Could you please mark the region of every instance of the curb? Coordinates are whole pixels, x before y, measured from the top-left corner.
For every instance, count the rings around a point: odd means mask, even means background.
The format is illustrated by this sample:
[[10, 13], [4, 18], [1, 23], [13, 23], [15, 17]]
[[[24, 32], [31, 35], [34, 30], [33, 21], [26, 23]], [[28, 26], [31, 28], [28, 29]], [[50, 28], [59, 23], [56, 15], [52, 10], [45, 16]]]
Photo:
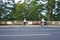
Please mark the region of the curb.
[[[0, 25], [0, 27], [41, 27], [41, 25], [25, 25], [27, 26], [21, 25]], [[46, 25], [43, 27], [60, 27], [60, 26], [50, 25]]]

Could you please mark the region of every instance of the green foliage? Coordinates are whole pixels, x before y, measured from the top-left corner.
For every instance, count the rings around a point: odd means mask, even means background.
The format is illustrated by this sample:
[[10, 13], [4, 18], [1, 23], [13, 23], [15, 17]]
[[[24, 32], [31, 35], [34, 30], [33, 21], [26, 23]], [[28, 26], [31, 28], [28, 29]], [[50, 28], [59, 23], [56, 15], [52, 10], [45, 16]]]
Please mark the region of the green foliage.
[[[3, 18], [7, 20], [22, 20], [25, 17], [27, 18], [27, 20], [33, 20], [34, 21], [34, 20], [41, 20], [43, 17], [45, 20], [49, 20], [49, 21], [60, 21], [60, 2], [57, 2], [58, 3], [57, 5], [58, 5], [58, 8], [55, 11], [56, 11], [53, 15], [53, 11], [55, 9], [55, 0], [47, 0], [48, 2], [47, 4], [42, 4], [41, 2], [38, 6], [37, 3], [38, 0], [33, 0], [33, 1], [32, 0], [30, 4], [28, 4], [24, 2], [24, 3], [20, 4], [19, 2], [15, 5], [15, 9], [13, 9], [10, 15], [11, 17], [9, 19], [6, 18]], [[46, 10], [47, 12], [46, 15], [43, 15], [41, 14], [42, 10]], [[1, 18], [2, 9], [0, 9], [0, 18]], [[57, 15], [55, 13], [57, 13]], [[1, 20], [3, 20], [2, 18]], [[46, 5], [44, 6], [44, 5]], [[46, 7], [45, 6], [46, 6]], [[44, 8], [45, 7], [45, 8]]]
[[16, 4], [16, 8], [15, 9], [13, 14], [12, 12], [12, 17], [16, 20], [21, 20], [23, 16], [22, 13], [23, 12], [25, 11], [25, 4], [24, 3], [22, 4]]
[[49, 21], [53, 21], [53, 17], [52, 19], [53, 14], [53, 10], [55, 7], [55, 0], [48, 0], [47, 6], [46, 7], [48, 11], [47, 16], [47, 17]]
[[[39, 12], [37, 10], [42, 8], [43, 5], [37, 5], [36, 7], [36, 1], [37, 0], [33, 1], [29, 4], [24, 3], [20, 4], [19, 3], [17, 4], [16, 5], [15, 11], [12, 12], [12, 18], [15, 20], [22, 20], [25, 16], [27, 19], [28, 20], [39, 20], [40, 19], [39, 16]], [[23, 13], [25, 14], [22, 14]]]

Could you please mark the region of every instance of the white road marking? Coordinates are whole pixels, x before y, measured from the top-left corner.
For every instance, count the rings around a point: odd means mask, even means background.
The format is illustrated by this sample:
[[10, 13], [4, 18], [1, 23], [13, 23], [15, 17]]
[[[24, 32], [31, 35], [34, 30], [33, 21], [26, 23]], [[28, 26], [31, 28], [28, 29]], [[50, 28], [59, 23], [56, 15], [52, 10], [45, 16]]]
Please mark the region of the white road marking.
[[0, 37], [3, 36], [13, 37], [18, 36], [18, 37], [21, 36], [50, 36], [52, 34], [28, 34], [24, 35], [0, 35]]

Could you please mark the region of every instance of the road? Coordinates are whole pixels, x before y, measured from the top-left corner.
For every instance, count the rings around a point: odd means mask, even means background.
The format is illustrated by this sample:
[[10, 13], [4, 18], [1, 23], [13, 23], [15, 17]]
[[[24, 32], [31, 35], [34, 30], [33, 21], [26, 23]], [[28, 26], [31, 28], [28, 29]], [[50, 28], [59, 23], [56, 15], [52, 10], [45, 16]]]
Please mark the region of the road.
[[44, 28], [40, 27], [0, 27], [0, 40], [60, 40], [60, 28], [57, 27], [53, 28], [55, 27], [49, 27], [51, 28], [47, 27], [42, 27]]

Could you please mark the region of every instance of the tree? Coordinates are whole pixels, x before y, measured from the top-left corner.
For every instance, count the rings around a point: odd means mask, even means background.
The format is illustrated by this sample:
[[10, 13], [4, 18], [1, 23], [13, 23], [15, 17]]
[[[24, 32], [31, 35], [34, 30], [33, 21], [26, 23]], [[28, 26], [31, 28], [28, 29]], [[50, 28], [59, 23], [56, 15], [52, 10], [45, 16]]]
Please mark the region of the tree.
[[[43, 4], [39, 4], [37, 3], [37, 0], [31, 1], [31, 3], [29, 4], [29, 8], [28, 9], [29, 9], [29, 12], [28, 13], [29, 13], [29, 17], [28, 18], [29, 20], [40, 20], [42, 15], [41, 15], [41, 10], [43, 10], [42, 6], [43, 7]], [[29, 8], [30, 8], [30, 9]]]
[[47, 7], [48, 10], [47, 15], [49, 21], [52, 21], [53, 19], [53, 10], [55, 7], [55, 0], [48, 0]]
[[55, 14], [54, 12], [53, 17], [54, 20], [52, 21], [60, 21], [60, 1], [59, 0], [55, 0], [55, 12], [54, 10]]
[[58, 14], [57, 13], [58, 19], [59, 22], [60, 20], [60, 0], [58, 2], [58, 6], [57, 10]]
[[16, 6], [14, 13], [12, 13], [12, 18], [16, 20], [21, 20], [23, 18], [25, 11], [25, 6], [26, 4], [25, 3], [19, 4], [21, 3], [17, 3]]

